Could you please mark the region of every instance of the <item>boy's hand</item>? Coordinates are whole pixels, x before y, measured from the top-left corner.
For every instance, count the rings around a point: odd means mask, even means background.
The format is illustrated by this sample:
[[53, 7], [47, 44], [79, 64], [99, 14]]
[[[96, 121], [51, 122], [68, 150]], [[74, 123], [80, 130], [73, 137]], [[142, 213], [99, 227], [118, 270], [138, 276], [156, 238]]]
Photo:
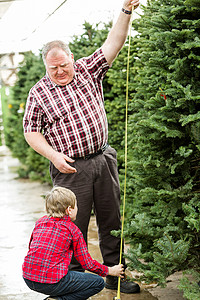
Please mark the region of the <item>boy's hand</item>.
[[124, 268], [123, 264], [118, 264], [120, 265], [116, 265], [112, 267], [108, 267], [109, 271], [109, 275], [114, 276], [120, 277], [123, 278], [124, 276]]

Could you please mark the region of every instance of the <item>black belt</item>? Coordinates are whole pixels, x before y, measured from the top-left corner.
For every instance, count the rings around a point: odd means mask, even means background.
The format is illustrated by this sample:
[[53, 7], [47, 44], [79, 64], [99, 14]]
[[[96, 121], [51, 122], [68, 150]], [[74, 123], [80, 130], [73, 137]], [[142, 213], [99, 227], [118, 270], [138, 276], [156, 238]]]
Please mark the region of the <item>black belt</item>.
[[98, 155], [103, 153], [109, 146], [109, 144], [104, 144], [106, 145], [102, 146], [103, 147], [96, 152], [91, 154], [89, 154], [83, 157], [78, 157], [78, 159], [81, 159], [88, 160], [96, 156], [98, 156]]

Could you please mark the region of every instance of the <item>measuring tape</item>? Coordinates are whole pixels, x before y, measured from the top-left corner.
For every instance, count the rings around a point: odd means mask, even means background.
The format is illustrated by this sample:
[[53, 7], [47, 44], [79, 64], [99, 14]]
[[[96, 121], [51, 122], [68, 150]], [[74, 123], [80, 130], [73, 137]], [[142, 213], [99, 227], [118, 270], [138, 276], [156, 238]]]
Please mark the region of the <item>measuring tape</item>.
[[[131, 17], [130, 29], [129, 32], [128, 53], [127, 58], [128, 56], [127, 63], [127, 68], [126, 87], [126, 101], [125, 120], [125, 167], [124, 184], [124, 188], [123, 207], [122, 221], [121, 234], [120, 254], [120, 257], [119, 264], [121, 264], [122, 260], [123, 239], [124, 221], [125, 217], [125, 213], [126, 195], [126, 189], [127, 169], [127, 143], [128, 123], [128, 101], [129, 81], [129, 73], [130, 55], [131, 35], [132, 23], [133, 21]], [[117, 297], [114, 297], [113, 300], [120, 300], [120, 285], [121, 279], [122, 278], [118, 277], [118, 282]], [[132, 12], [133, 14], [134, 7], [132, 7]]]

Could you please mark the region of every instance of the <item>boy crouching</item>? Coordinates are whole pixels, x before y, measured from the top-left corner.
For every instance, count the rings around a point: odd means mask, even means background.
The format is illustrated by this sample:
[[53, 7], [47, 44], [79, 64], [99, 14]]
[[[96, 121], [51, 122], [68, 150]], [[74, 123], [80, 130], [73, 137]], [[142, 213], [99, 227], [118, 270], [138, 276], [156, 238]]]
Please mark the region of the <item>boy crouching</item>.
[[[46, 210], [48, 215], [41, 217], [36, 223], [30, 239], [28, 252], [24, 260], [23, 267], [23, 277], [28, 287], [33, 290], [50, 296], [45, 299], [69, 300], [73, 299], [80, 300], [88, 299], [89, 297], [98, 293], [104, 288], [104, 281], [102, 277], [109, 275], [123, 277], [124, 272], [123, 265], [116, 265], [112, 267], [108, 267], [99, 263], [91, 257], [88, 251], [86, 243], [80, 230], [73, 222], [76, 218], [78, 208], [75, 195], [72, 191], [62, 187], [54, 187], [46, 197]], [[74, 256], [84, 269], [99, 275], [81, 272], [70, 271], [69, 268], [73, 253]]]

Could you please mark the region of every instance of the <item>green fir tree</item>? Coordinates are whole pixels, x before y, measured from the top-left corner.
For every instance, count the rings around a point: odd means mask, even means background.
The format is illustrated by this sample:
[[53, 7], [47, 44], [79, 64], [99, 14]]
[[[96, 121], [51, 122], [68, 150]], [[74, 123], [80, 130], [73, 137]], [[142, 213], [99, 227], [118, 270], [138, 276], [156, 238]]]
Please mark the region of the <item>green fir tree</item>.
[[[130, 266], [144, 272], [142, 278], [149, 281], [155, 280], [161, 284], [165, 284], [166, 277], [177, 270], [194, 269], [199, 275], [200, 265], [200, 176], [200, 87], [199, 83], [200, 73], [200, 58], [199, 54], [200, 42], [200, 8], [199, 1], [187, 0], [153, 0], [148, 2], [140, 19], [134, 20], [133, 27], [139, 32], [131, 44], [131, 54], [133, 61], [130, 70], [130, 79], [131, 85], [129, 107], [128, 142], [127, 199], [128, 205], [124, 234], [132, 246], [128, 255]], [[140, 259], [144, 259], [148, 264], [142, 264]]]

